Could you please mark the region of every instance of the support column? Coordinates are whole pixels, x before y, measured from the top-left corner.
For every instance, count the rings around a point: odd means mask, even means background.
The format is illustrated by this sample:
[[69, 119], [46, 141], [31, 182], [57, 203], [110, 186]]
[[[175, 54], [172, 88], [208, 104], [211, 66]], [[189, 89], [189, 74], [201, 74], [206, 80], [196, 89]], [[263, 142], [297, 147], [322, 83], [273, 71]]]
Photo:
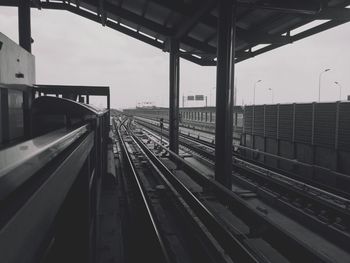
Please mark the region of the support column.
[[237, 0], [219, 0], [218, 11], [219, 9], [218, 26], [217, 63], [217, 76], [216, 99], [216, 122], [215, 145], [215, 179], [226, 187], [231, 189], [232, 181], [232, 155], [233, 111], [234, 89], [234, 74], [235, 42], [235, 22]]
[[172, 152], [178, 153], [179, 149], [179, 44], [177, 40], [172, 39], [170, 42], [170, 50], [169, 81], [170, 85], [169, 96], [169, 147]]
[[26, 50], [31, 53], [31, 27], [30, 6], [30, 0], [19, 0], [18, 11], [18, 17], [19, 37], [19, 45]]

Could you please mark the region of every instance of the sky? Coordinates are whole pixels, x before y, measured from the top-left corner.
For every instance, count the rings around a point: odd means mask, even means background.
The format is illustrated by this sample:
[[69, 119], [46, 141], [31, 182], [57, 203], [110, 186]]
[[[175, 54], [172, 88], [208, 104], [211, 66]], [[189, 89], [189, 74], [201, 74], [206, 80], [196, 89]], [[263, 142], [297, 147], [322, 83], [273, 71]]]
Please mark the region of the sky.
[[[169, 77], [168, 73], [169, 61], [169, 54], [114, 30], [66, 11], [32, 9], [32, 37], [34, 41], [32, 48], [36, 61], [36, 84], [96, 85], [110, 86], [111, 94], [111, 107], [118, 108], [124, 108], [135, 107], [139, 102], [150, 101], [159, 106], [168, 107], [168, 101]], [[339, 100], [339, 84], [342, 90], [342, 100], [345, 100], [350, 91], [350, 54], [349, 50], [350, 42], [350, 22], [337, 27], [236, 64], [237, 98], [237, 104], [252, 104], [254, 84], [261, 80], [256, 86], [256, 104], [307, 102], [318, 101], [319, 74], [327, 68], [332, 69], [322, 75], [321, 88], [321, 101], [332, 101]], [[216, 67], [205, 67], [180, 59], [180, 96], [200, 94], [207, 96], [209, 105], [215, 105]], [[17, 8], [0, 7], [0, 31], [18, 43]], [[101, 106], [101, 101], [95, 99], [96, 106]], [[197, 102], [196, 106], [204, 106], [201, 102]], [[187, 103], [184, 106], [194, 106]]]

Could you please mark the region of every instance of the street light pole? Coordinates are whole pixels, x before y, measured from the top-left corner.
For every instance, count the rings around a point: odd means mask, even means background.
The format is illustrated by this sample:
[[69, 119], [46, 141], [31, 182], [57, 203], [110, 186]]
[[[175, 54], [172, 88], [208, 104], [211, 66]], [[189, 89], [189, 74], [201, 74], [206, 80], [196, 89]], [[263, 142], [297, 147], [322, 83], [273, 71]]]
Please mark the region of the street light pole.
[[214, 106], [212, 104], [212, 90], [216, 89], [216, 87], [212, 87], [210, 90], [210, 94], [208, 95], [210, 95], [210, 99], [209, 104], [210, 106]]
[[339, 101], [341, 101], [342, 89], [342, 87], [339, 82], [335, 81], [334, 83], [339, 87]]
[[271, 91], [271, 93], [272, 105], [274, 102], [274, 90], [272, 88], [268, 88], [269, 91]]
[[254, 85], [253, 89], [254, 87], [253, 100], [253, 105], [255, 105], [255, 99], [256, 89], [257, 83], [259, 83], [263, 80], [259, 79], [261, 80], [257, 80], [254, 84]]
[[321, 86], [321, 78], [323, 74], [331, 70], [328, 68], [324, 70], [319, 74], [319, 89], [318, 98], [318, 102], [320, 102], [320, 98]]

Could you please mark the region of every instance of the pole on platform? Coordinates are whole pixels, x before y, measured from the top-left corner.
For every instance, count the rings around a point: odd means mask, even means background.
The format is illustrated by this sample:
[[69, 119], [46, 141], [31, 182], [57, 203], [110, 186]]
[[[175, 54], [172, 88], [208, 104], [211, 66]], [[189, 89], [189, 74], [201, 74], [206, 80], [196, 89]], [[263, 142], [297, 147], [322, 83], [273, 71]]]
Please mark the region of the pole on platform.
[[174, 39], [170, 39], [170, 57], [169, 62], [170, 60], [169, 69], [169, 89], [170, 87], [169, 94], [169, 149], [174, 152], [178, 154], [179, 146], [179, 42]]
[[31, 53], [31, 26], [30, 5], [30, 0], [19, 0], [18, 5], [18, 18], [19, 38], [19, 45], [26, 50]]
[[233, 116], [234, 86], [234, 70], [236, 22], [236, 12], [237, 0], [218, 0], [219, 5], [218, 8], [219, 12], [218, 21], [218, 33], [217, 56], [217, 69], [216, 108], [216, 122], [215, 145], [215, 179], [226, 187], [231, 189], [232, 183], [232, 148]]

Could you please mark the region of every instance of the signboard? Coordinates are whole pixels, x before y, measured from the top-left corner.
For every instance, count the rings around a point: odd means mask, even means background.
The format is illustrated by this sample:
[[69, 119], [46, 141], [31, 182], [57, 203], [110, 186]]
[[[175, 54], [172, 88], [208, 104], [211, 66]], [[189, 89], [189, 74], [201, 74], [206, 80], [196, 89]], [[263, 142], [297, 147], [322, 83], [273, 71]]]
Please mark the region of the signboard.
[[204, 95], [195, 95], [195, 100], [198, 101], [203, 101], [204, 99]]
[[154, 102], [146, 101], [142, 102], [138, 102], [137, 104], [137, 108], [154, 108], [155, 106]]

